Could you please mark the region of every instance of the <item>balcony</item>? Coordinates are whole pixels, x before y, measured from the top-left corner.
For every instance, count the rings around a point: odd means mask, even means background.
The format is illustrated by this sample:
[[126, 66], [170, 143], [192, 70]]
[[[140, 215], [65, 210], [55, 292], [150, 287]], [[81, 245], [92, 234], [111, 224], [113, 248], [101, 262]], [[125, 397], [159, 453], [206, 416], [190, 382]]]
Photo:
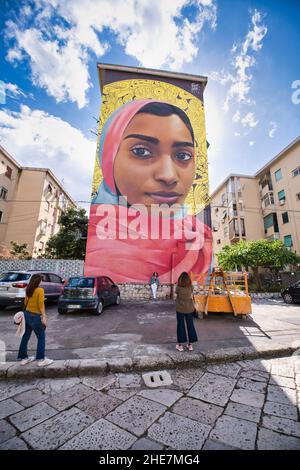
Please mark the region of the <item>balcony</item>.
[[229, 224], [229, 238], [231, 242], [234, 242], [239, 240], [240, 239], [240, 235], [239, 224], [237, 217], [236, 219], [232, 219]]

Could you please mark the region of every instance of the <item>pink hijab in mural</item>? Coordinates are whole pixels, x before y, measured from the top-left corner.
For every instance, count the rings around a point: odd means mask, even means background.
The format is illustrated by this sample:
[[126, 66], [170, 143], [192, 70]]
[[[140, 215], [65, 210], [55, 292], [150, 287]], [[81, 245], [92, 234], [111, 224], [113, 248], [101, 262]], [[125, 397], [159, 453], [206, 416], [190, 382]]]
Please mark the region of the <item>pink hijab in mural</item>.
[[196, 216], [186, 215], [185, 206], [173, 217], [168, 218], [169, 236], [166, 237], [163, 225], [167, 221], [162, 216], [143, 211], [139, 211], [137, 206], [129, 206], [123, 203], [114, 180], [114, 161], [121, 143], [123, 134], [133, 117], [146, 105], [150, 103], [161, 103], [154, 100], [137, 100], [128, 103], [117, 109], [106, 122], [102, 130], [99, 143], [99, 161], [102, 171], [103, 179], [91, 204], [85, 265], [85, 275], [106, 275], [110, 277], [116, 282], [127, 282], [148, 283], [152, 273], [156, 271], [162, 283], [174, 283], [182, 271], [192, 272], [198, 274], [208, 272], [210, 266], [212, 254], [212, 238], [211, 229]]

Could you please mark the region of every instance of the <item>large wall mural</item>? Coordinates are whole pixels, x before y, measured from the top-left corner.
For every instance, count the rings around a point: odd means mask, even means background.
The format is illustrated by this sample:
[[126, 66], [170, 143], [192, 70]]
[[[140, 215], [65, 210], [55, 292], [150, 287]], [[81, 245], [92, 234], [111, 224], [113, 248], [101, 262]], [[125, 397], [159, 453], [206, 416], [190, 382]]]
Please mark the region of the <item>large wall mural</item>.
[[[130, 78], [124, 73], [121, 78], [104, 85], [92, 191], [85, 269], [85, 275], [107, 275], [117, 282], [147, 283], [152, 273], [157, 271], [162, 283], [174, 283], [182, 271], [197, 274], [206, 273], [210, 267], [212, 252], [212, 238], [210, 224], [208, 177], [204, 109], [201, 99], [188, 91], [172, 83], [172, 78], [166, 80]], [[194, 88], [199, 91], [195, 82]]]

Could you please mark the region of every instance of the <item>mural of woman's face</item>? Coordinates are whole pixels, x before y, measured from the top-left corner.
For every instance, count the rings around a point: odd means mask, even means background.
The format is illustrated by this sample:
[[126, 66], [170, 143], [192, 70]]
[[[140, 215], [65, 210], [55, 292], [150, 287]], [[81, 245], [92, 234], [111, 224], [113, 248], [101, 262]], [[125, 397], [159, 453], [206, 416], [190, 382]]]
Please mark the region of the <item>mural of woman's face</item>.
[[194, 145], [190, 131], [180, 117], [176, 113], [168, 116], [158, 116], [144, 112], [137, 114], [133, 117], [124, 132], [114, 163], [114, 179], [117, 187], [122, 196], [126, 196], [129, 204], [143, 204], [147, 206], [154, 204], [183, 204], [193, 182], [195, 172]]

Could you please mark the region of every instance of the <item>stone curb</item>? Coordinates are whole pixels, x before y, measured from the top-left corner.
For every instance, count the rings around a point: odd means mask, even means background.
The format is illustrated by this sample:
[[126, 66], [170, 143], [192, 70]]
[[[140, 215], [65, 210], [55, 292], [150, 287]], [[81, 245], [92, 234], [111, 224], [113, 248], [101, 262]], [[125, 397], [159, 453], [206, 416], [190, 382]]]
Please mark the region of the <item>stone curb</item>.
[[265, 346], [261, 345], [257, 348], [250, 346], [234, 348], [220, 349], [208, 351], [190, 353], [186, 352], [163, 352], [158, 356], [143, 356], [112, 358], [92, 359], [58, 360], [49, 366], [44, 368], [39, 368], [34, 362], [23, 366], [15, 362], [0, 363], [0, 379], [49, 378], [79, 377], [89, 375], [101, 375], [109, 373], [124, 372], [149, 371], [165, 369], [184, 368], [193, 368], [210, 364], [214, 364], [244, 360], [262, 359], [266, 358], [290, 356], [295, 352], [299, 350], [300, 343], [290, 347], [275, 342]]
[[251, 298], [255, 299], [258, 298], [268, 298], [268, 299], [272, 298], [277, 299], [277, 298], [281, 298], [281, 293], [279, 292], [269, 293], [265, 292], [267, 293], [250, 293]]

